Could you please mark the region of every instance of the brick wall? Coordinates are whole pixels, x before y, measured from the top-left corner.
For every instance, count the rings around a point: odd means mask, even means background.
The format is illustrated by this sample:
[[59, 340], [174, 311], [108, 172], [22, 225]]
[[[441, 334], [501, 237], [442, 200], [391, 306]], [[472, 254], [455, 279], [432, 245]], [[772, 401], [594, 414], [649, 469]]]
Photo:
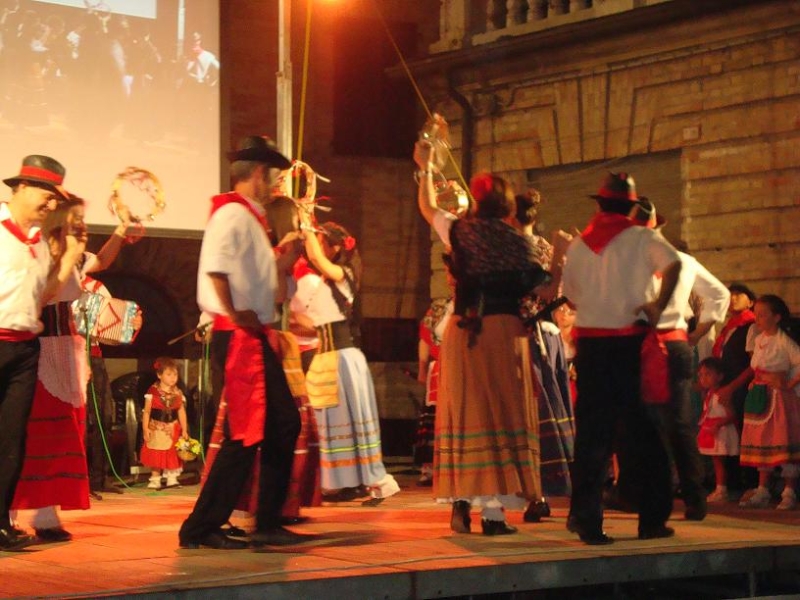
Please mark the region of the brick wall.
[[[562, 36], [560, 44], [538, 48], [532, 35], [528, 54], [522, 50], [526, 41], [515, 40], [506, 57], [484, 62], [473, 48], [466, 66], [453, 59], [450, 75], [470, 101], [475, 114], [475, 144], [472, 150], [473, 170], [490, 168], [505, 174], [518, 185], [526, 183], [523, 174], [577, 163], [614, 169], [625, 157], [670, 151], [680, 152], [681, 216], [677, 237], [684, 239], [702, 262], [723, 281], [744, 280], [758, 293], [776, 293], [784, 297], [794, 312], [800, 312], [800, 141], [800, 11], [797, 3], [768, 0], [705, 15], [699, 3], [693, 18], [661, 23], [626, 22], [615, 36]], [[459, 145], [461, 111], [442, 93], [437, 106], [453, 124], [454, 142]], [[441, 88], [440, 74], [422, 68], [420, 76], [430, 89]], [[447, 72], [448, 58], [441, 58], [440, 72]]]

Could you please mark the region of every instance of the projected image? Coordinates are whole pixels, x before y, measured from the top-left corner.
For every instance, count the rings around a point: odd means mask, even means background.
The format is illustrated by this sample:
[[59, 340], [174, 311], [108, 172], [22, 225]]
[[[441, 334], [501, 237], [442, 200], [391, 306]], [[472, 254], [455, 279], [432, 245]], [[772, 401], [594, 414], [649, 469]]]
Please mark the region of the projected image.
[[67, 166], [66, 186], [89, 200], [87, 221], [92, 224], [115, 224], [115, 218], [107, 208], [109, 188], [116, 174], [130, 166], [145, 168], [159, 176], [165, 189], [167, 208], [153, 228], [202, 229], [206, 218], [202, 211], [168, 210], [184, 203], [196, 205], [219, 189], [219, 115], [218, 2], [214, 0], [0, 0], [0, 146], [0, 167], [12, 174], [26, 153], [50, 154]]

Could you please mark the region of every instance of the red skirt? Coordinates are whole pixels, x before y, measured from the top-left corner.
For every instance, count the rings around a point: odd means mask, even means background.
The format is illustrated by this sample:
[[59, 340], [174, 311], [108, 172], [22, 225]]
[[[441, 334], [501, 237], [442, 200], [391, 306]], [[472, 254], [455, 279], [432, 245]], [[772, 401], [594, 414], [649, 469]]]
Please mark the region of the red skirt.
[[57, 505], [63, 510], [89, 509], [90, 504], [86, 454], [84, 442], [85, 424], [85, 406], [75, 407], [53, 396], [37, 381], [32, 411], [28, 422], [25, 455], [21, 474], [11, 509], [34, 509]]
[[169, 448], [163, 449], [159, 449], [151, 448], [146, 441], [142, 446], [140, 454], [140, 461], [143, 465], [153, 469], [162, 470], [166, 469], [173, 470], [182, 468], [183, 464], [178, 456], [175, 444], [180, 437], [180, 425], [177, 420], [170, 423], [163, 423], [158, 421], [150, 420], [150, 428], [152, 432], [159, 431], [163, 437], [167, 437], [171, 438], [171, 444]]

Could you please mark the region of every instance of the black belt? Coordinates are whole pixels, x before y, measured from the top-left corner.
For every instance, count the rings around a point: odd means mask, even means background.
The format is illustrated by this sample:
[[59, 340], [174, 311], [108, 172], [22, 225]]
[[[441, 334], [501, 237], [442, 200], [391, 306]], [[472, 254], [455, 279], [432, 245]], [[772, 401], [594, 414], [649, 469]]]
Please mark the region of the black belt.
[[317, 334], [319, 339], [319, 346], [317, 352], [322, 353], [340, 349], [349, 348], [354, 346], [350, 324], [346, 321], [337, 321], [339, 322], [328, 323], [324, 325], [316, 327]]
[[150, 419], [164, 423], [171, 423], [177, 420], [175, 416], [175, 411], [170, 409], [151, 409], [150, 414]]

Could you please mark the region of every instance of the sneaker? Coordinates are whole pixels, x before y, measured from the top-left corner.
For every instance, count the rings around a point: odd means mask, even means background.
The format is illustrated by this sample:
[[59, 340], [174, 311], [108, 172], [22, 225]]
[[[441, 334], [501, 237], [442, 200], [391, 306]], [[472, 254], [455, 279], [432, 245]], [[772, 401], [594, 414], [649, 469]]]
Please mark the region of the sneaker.
[[779, 510], [793, 510], [797, 505], [797, 497], [794, 491], [790, 488], [784, 490], [782, 494], [782, 498], [780, 502], [776, 508]]
[[769, 492], [766, 488], [758, 487], [750, 497], [740, 502], [739, 506], [743, 508], [768, 508], [771, 499]]
[[166, 483], [165, 487], [168, 488], [181, 487], [181, 486], [177, 478], [178, 477], [169, 477], [166, 479]]
[[706, 501], [709, 503], [724, 502], [728, 501], [728, 492], [727, 488], [723, 487], [717, 487], [712, 493], [707, 496]]
[[161, 478], [159, 477], [158, 479], [154, 478], [151, 478], [147, 486], [148, 489], [157, 489], [155, 490], [161, 489]]

